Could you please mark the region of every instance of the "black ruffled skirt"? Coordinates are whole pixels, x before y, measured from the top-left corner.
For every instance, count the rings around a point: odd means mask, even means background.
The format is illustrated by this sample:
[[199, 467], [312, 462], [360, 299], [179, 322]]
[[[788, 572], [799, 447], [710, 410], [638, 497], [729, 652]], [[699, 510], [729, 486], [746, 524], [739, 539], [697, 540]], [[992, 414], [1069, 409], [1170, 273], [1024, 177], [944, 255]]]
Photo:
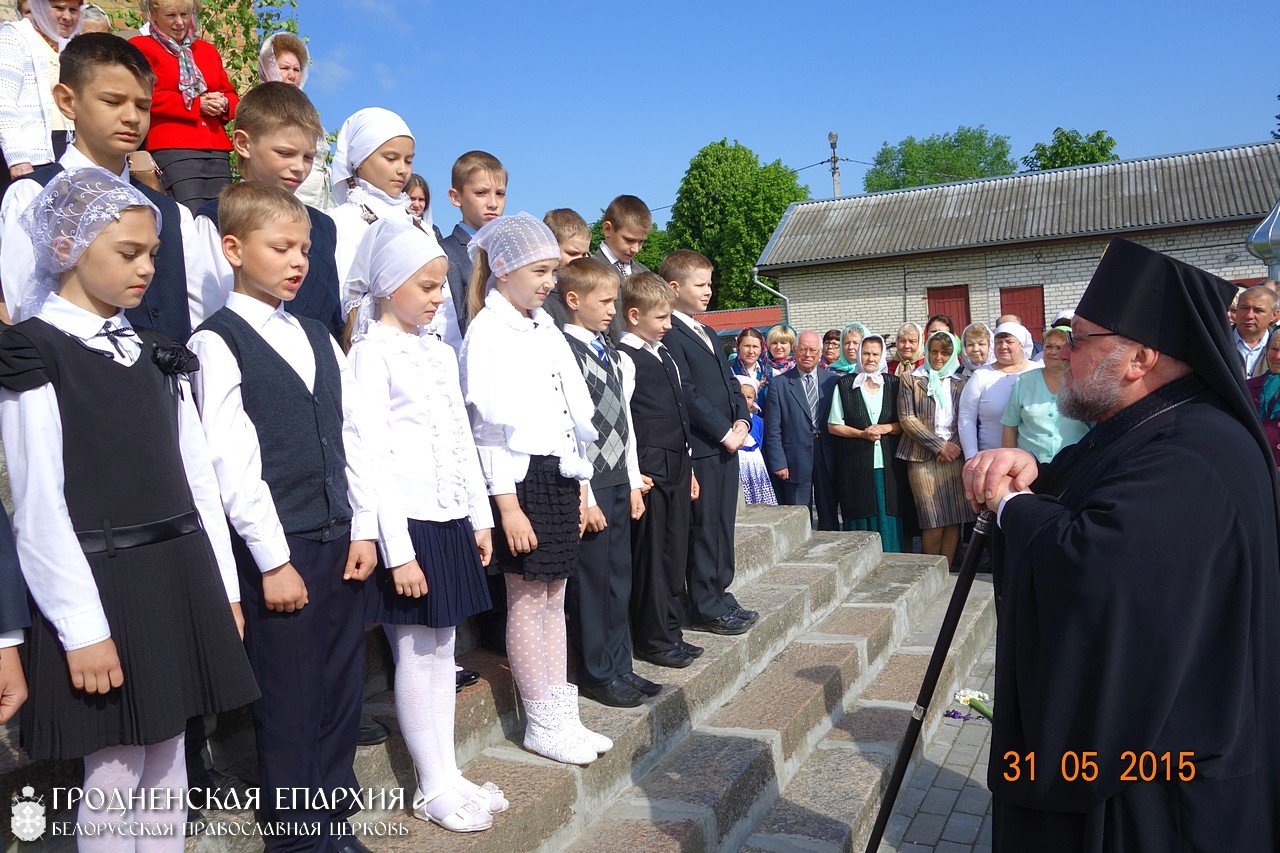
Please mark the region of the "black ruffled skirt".
[[397, 594], [389, 570], [381, 564], [364, 586], [366, 594], [364, 620], [367, 624], [424, 625], [433, 628], [455, 627], [468, 617], [491, 609], [492, 605], [472, 526], [467, 518], [444, 522], [409, 520], [409, 533], [418, 562], [427, 580], [428, 590], [426, 596], [416, 599]]
[[157, 744], [183, 733], [190, 718], [234, 709], [257, 700], [259, 691], [232, 616], [211, 546], [203, 530], [161, 542], [117, 551], [113, 558], [105, 553], [86, 554], [124, 674], [123, 685], [104, 694], [88, 694], [72, 686], [65, 653], [51, 622], [34, 612], [25, 662], [31, 695], [20, 711], [21, 743], [33, 760], [78, 758], [111, 746]]
[[554, 456], [532, 456], [525, 479], [515, 487], [519, 503], [529, 520], [537, 539], [537, 548], [528, 554], [513, 555], [509, 549], [498, 509], [494, 505], [493, 556], [488, 570], [493, 574], [509, 573], [520, 574], [527, 580], [550, 581], [571, 577], [576, 570], [579, 539], [579, 515], [580, 485], [577, 480], [564, 477], [559, 470], [559, 458]]

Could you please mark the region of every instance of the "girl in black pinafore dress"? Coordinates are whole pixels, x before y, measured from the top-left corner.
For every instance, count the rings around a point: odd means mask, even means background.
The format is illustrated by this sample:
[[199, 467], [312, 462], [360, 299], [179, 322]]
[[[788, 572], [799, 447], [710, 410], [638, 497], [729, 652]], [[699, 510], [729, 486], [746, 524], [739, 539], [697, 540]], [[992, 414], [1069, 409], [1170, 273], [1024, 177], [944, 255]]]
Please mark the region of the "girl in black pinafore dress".
[[[176, 829], [173, 849], [181, 850], [186, 778], [182, 738], [188, 718], [244, 706], [259, 696], [234, 619], [234, 569], [223, 575], [211, 540], [230, 546], [219, 504], [206, 485], [213, 481], [186, 374], [199, 368], [190, 352], [150, 329], [131, 329], [122, 312], [106, 318], [89, 307], [127, 297], [122, 281], [102, 281], [122, 265], [112, 254], [121, 235], [136, 237], [156, 213], [136, 191], [99, 169], [58, 175], [23, 218], [36, 250], [37, 292], [61, 285], [68, 298], [48, 295], [36, 314], [0, 335], [0, 413], [13, 483], [18, 549], [35, 607], [25, 656], [31, 698], [21, 710], [21, 743], [34, 760], [85, 757], [85, 787], [129, 794], [144, 788], [168, 797], [169, 809], [93, 812], [82, 802], [80, 819], [97, 824], [130, 822]], [[74, 685], [67, 654], [80, 649], [118, 657], [118, 670], [104, 683]], [[77, 541], [88, 572], [56, 565], [42, 551]], [[79, 842], [82, 851], [120, 842], [110, 833]], [[103, 250], [84, 258], [85, 269], [76, 270], [77, 259], [105, 234]], [[61, 477], [61, 495], [48, 490]], [[59, 245], [63, 254], [54, 258], [49, 245]]]

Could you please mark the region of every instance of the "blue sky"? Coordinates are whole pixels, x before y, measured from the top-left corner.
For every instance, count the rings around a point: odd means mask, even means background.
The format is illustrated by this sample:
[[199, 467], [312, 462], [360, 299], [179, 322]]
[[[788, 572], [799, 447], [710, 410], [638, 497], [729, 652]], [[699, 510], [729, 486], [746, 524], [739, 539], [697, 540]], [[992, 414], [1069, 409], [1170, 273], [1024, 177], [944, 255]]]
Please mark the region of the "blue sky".
[[[980, 124], [1010, 138], [1015, 160], [1059, 126], [1111, 132], [1124, 159], [1267, 140], [1280, 110], [1280, 75], [1274, 74], [1280, 4], [1224, 2], [978, 2], [973, 4], [828, 2], [621, 2], [442, 2], [430, 0], [298, 0], [297, 19], [314, 55], [308, 90], [330, 130], [361, 106], [382, 106], [401, 112], [417, 136], [417, 168], [431, 184], [433, 214], [446, 234], [458, 219], [446, 196], [451, 163], [461, 152], [478, 147], [498, 155], [511, 173], [507, 212], [570, 206], [591, 221], [616, 193], [634, 193], [656, 208], [671, 204], [690, 158], [706, 143], [727, 137], [798, 170], [829, 156], [827, 132], [839, 131], [841, 156], [869, 162], [882, 143]], [[830, 172], [821, 166], [799, 172], [815, 199], [832, 195]], [[843, 193], [861, 192], [865, 164], [842, 163]], [[654, 210], [660, 224], [669, 211]]]

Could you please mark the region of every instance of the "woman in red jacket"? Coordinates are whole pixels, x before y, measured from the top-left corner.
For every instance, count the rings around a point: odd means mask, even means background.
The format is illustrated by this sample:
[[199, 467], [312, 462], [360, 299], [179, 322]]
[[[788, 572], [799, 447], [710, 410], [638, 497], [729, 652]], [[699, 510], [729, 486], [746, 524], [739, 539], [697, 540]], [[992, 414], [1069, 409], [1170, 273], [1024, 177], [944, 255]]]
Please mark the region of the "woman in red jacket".
[[195, 212], [206, 202], [216, 198], [223, 186], [230, 182], [229, 152], [232, 147], [224, 125], [233, 118], [239, 100], [216, 49], [209, 42], [196, 38], [197, 29], [192, 0], [150, 0], [150, 32], [131, 40], [145, 55], [156, 74], [150, 128], [144, 147], [151, 152], [161, 170], [165, 190], [177, 201]]

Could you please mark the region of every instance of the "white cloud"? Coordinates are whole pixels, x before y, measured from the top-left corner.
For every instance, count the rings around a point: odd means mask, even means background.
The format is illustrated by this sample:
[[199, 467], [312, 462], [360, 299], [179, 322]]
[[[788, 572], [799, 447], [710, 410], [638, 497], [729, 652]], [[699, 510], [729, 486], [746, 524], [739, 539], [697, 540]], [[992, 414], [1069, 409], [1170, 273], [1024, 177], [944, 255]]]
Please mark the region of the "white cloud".
[[326, 94], [337, 94], [343, 91], [355, 76], [349, 58], [351, 51], [347, 45], [340, 45], [331, 51], [317, 55], [313, 54], [310, 72], [308, 76], [308, 88], [317, 89]]

